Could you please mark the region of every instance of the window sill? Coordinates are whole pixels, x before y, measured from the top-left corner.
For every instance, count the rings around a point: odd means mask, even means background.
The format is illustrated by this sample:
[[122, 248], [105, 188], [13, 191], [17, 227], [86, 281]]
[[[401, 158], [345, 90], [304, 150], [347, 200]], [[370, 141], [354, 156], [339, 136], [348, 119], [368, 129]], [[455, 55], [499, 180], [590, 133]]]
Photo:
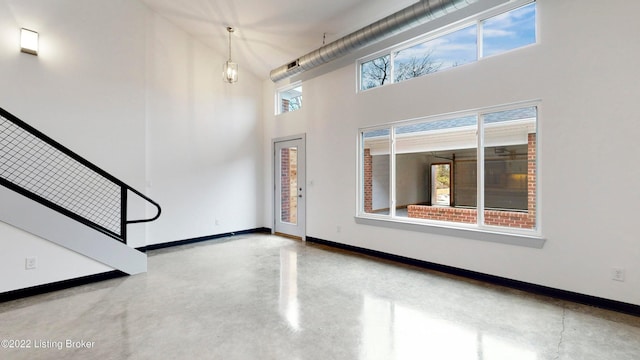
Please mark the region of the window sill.
[[356, 224], [376, 226], [395, 229], [427, 233], [439, 235], [459, 237], [469, 239], [519, 246], [538, 249], [542, 249], [545, 245], [546, 239], [536, 234], [524, 234], [512, 232], [501, 232], [498, 230], [477, 228], [475, 225], [467, 226], [461, 224], [458, 226], [447, 224], [442, 224], [419, 222], [395, 218], [368, 216], [355, 216]]

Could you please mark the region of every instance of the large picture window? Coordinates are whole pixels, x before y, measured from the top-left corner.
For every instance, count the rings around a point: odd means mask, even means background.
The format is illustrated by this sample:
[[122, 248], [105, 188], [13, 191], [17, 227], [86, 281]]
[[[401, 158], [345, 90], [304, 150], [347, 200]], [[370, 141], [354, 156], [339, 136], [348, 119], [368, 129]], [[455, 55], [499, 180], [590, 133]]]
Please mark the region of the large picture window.
[[366, 90], [392, 83], [396, 83], [477, 61], [481, 58], [494, 55], [536, 43], [536, 2], [519, 1], [518, 4], [527, 4], [498, 14], [492, 13], [487, 17], [472, 18], [460, 24], [455, 28], [445, 31], [438, 29], [436, 35], [428, 34], [408, 44], [399, 45], [383, 52], [366, 58], [359, 62], [359, 90]]
[[537, 105], [532, 105], [483, 110], [461, 115], [432, 118], [406, 123], [396, 123], [382, 128], [360, 130], [361, 165], [360, 178], [360, 216], [378, 217], [423, 223], [458, 224], [534, 231], [538, 229], [537, 212]]

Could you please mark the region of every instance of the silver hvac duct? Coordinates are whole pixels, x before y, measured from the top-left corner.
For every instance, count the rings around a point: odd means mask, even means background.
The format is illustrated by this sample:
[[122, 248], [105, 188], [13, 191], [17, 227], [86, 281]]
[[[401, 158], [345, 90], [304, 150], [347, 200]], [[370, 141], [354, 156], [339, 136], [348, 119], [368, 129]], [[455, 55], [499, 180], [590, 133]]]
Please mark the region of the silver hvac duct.
[[346, 36], [328, 44], [270, 72], [270, 78], [274, 82], [287, 78], [331, 61], [379, 41], [387, 37], [430, 21], [460, 9], [478, 1], [479, 0], [423, 0], [411, 6], [397, 12]]

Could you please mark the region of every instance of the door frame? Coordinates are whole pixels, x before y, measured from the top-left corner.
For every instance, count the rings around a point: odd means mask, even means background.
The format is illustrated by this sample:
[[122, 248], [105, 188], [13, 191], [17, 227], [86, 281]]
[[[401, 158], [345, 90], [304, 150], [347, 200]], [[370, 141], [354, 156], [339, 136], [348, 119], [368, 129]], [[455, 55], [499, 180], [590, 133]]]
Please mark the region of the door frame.
[[271, 233], [276, 234], [276, 224], [278, 220], [278, 200], [276, 195], [278, 183], [278, 175], [275, 168], [277, 162], [276, 143], [278, 143], [295, 140], [301, 140], [304, 151], [300, 152], [303, 156], [304, 165], [302, 168], [298, 168], [299, 180], [301, 173], [303, 181], [298, 183], [298, 186], [302, 188], [302, 193], [304, 200], [302, 206], [298, 206], [299, 213], [303, 211], [303, 216], [298, 216], [298, 225], [301, 230], [301, 237], [302, 241], [306, 241], [306, 200], [307, 196], [306, 187], [306, 133], [298, 134], [284, 137], [272, 138], [271, 150], [272, 192], [272, 228]]

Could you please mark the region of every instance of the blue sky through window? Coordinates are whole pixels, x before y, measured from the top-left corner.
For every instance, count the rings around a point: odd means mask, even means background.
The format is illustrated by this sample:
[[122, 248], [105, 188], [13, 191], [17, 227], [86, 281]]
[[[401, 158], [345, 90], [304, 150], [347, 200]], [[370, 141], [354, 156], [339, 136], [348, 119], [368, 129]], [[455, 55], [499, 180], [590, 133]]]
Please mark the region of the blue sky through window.
[[483, 22], [483, 56], [489, 56], [531, 44], [536, 42], [536, 35], [535, 24], [536, 10], [535, 3], [532, 3], [500, 15], [488, 19]]
[[[478, 61], [478, 38], [482, 36], [482, 57], [490, 56], [532, 44], [536, 43], [536, 2], [528, 4], [482, 21], [482, 31], [480, 32], [477, 21], [464, 28], [403, 49], [399, 48], [391, 51], [392, 56], [388, 53], [378, 58], [361, 63], [361, 90], [369, 89], [392, 82], [399, 82], [458, 66]], [[391, 72], [393, 67], [393, 79]]]
[[407, 64], [418, 59], [422, 59], [428, 56], [431, 64], [435, 68], [433, 72], [473, 62], [477, 60], [477, 30], [475, 24], [468, 27], [397, 52], [394, 60], [396, 69], [401, 68], [402, 64]]

